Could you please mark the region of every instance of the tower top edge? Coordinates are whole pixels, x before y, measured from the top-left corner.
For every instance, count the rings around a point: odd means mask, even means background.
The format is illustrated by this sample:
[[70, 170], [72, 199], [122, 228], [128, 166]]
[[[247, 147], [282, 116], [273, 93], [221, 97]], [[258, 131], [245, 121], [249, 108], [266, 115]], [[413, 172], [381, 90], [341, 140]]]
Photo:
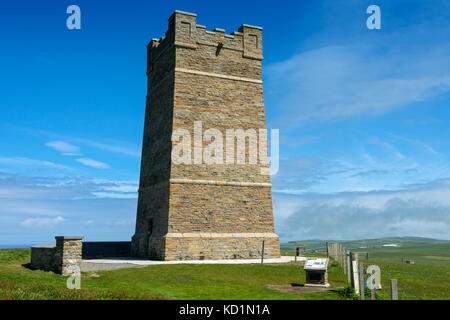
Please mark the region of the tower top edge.
[[169, 19], [170, 20], [172, 16], [176, 14], [180, 14], [196, 17], [197, 15], [196, 13], [192, 13], [184, 11], [179, 10], [175, 10]]
[[196, 49], [198, 45], [220, 45], [226, 49], [244, 51], [243, 57], [259, 60], [263, 60], [262, 53], [262, 27], [246, 24], [242, 24], [237, 30], [227, 34], [224, 29], [217, 27], [210, 31], [203, 25], [197, 24], [197, 14], [178, 10], [175, 10], [168, 20], [168, 28], [164, 36], [158, 39], [154, 38], [147, 44], [149, 61], [154, 61], [159, 54], [174, 44], [180, 47], [191, 49]]

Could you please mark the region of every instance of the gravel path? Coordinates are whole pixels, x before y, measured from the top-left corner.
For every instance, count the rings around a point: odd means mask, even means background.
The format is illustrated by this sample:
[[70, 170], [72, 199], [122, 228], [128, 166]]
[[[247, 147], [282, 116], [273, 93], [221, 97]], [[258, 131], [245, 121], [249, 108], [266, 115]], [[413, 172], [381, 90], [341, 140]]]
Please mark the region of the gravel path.
[[[96, 259], [84, 260], [81, 264], [81, 270], [85, 272], [87, 271], [112, 270], [126, 268], [130, 268], [142, 266], [175, 264], [253, 264], [260, 263], [261, 259], [240, 259], [218, 260], [188, 260], [168, 261], [146, 260], [141, 260], [130, 258], [105, 258], [101, 259]], [[279, 263], [287, 263], [295, 260], [293, 256], [282, 256], [281, 258], [273, 259], [264, 259], [264, 264]], [[306, 257], [298, 257], [296, 261], [305, 261]]]

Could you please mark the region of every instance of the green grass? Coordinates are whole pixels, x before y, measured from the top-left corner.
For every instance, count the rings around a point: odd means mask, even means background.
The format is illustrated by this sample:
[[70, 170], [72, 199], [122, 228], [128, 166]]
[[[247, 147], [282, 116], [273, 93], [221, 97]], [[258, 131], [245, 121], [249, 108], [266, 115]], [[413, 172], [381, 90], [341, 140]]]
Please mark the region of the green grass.
[[440, 265], [450, 266], [450, 243], [436, 243], [432, 244], [405, 244], [399, 247], [385, 248], [354, 249], [355, 252], [369, 252], [369, 259], [374, 259], [389, 262], [402, 262], [406, 263], [406, 260], [412, 260], [415, 264]]
[[[368, 252], [370, 260], [362, 260], [366, 266], [373, 264], [378, 265], [381, 270], [381, 276], [383, 289], [377, 292], [378, 299], [390, 299], [390, 279], [398, 279], [399, 299], [450, 299], [450, 288], [448, 284], [450, 280], [450, 241], [443, 241], [431, 239], [408, 237], [410, 238], [391, 238], [345, 241], [328, 241], [329, 243], [338, 242], [348, 249], [354, 252]], [[307, 241], [297, 241], [298, 245], [304, 245], [308, 251], [316, 255], [322, 255], [326, 253], [326, 240], [309, 240]], [[293, 255], [295, 243], [289, 243], [281, 246], [283, 252]], [[383, 247], [382, 244], [398, 244], [398, 247]], [[413, 260], [416, 264], [407, 264], [405, 260]], [[359, 259], [365, 259], [365, 255], [361, 254]]]
[[67, 278], [53, 273], [39, 270], [31, 270], [25, 266], [30, 262], [30, 249], [2, 249], [0, 252], [0, 300], [11, 299], [66, 299], [70, 300], [87, 299], [163, 299], [167, 297], [152, 294], [147, 292], [137, 292], [133, 293], [125, 291], [115, 290], [110, 290], [106, 288], [93, 288], [89, 290], [70, 290], [66, 288], [66, 282]]
[[[100, 277], [91, 277], [89, 273], [82, 273], [81, 290], [70, 290], [65, 287], [66, 278], [50, 272], [29, 269], [21, 265], [29, 262], [29, 249], [14, 249], [0, 251], [0, 299], [321, 299], [346, 299], [341, 290], [307, 294], [285, 293], [267, 288], [268, 284], [277, 285], [296, 283], [304, 283], [305, 275], [303, 268], [300, 264], [290, 263], [286, 264], [222, 265], [157, 265], [140, 268], [135, 268], [96, 272]], [[335, 263], [330, 266], [329, 275], [330, 282], [333, 286], [340, 287], [345, 286], [345, 276], [339, 266]]]
[[[284, 293], [268, 288], [268, 285], [304, 284], [305, 275], [302, 265], [293, 263], [282, 264], [224, 265], [189, 264], [175, 265], [156, 265], [146, 267], [97, 272], [98, 277], [92, 277], [91, 273], [82, 273], [81, 290], [70, 290], [65, 287], [67, 278], [47, 271], [31, 270], [25, 266], [30, 260], [30, 249], [5, 249], [0, 251], [0, 299], [192, 299], [279, 299], [288, 300], [292, 299], [303, 300], [349, 299], [353, 298], [351, 290], [340, 289], [332, 291], [306, 294], [292, 293]], [[362, 260], [366, 266], [373, 264], [380, 266], [383, 290], [377, 291], [377, 299], [390, 299], [389, 279], [398, 279], [399, 299], [450, 299], [450, 266], [445, 263], [445, 254], [441, 257], [440, 248], [419, 247], [415, 252], [413, 248], [402, 247], [415, 260], [422, 256], [425, 260], [439, 261], [433, 264], [418, 263], [413, 265], [400, 262], [395, 257], [378, 250], [379, 258], [374, 253], [369, 255], [369, 260]], [[333, 287], [346, 287], [346, 276], [336, 262], [332, 261], [329, 267], [329, 281]], [[322, 255], [319, 251], [314, 255]]]
[[[443, 265], [450, 266], [450, 241], [444, 241], [431, 239], [406, 237], [408, 238], [386, 238], [378, 239], [356, 240], [335, 241], [329, 240], [329, 243], [337, 242], [341, 243], [344, 247], [354, 252], [369, 252], [369, 259], [375, 259], [379, 261], [392, 262], [404, 262], [407, 260], [412, 260], [417, 264], [422, 264]], [[305, 245], [308, 255], [316, 255], [318, 256], [326, 254], [326, 240], [307, 240], [305, 241], [297, 241], [298, 245]], [[281, 250], [286, 254], [294, 254], [294, 241], [286, 244], [281, 244]], [[396, 244], [400, 247], [383, 247], [384, 244]]]
[[414, 265], [398, 262], [392, 262], [383, 260], [371, 259], [369, 260], [361, 260], [366, 266], [373, 264], [379, 266], [381, 270], [381, 278], [382, 290], [376, 292], [380, 299], [390, 299], [390, 279], [396, 279], [398, 282], [398, 292], [400, 300], [438, 300], [450, 300], [450, 289], [449, 285], [450, 275], [450, 266], [444, 265], [436, 265], [414, 264]]

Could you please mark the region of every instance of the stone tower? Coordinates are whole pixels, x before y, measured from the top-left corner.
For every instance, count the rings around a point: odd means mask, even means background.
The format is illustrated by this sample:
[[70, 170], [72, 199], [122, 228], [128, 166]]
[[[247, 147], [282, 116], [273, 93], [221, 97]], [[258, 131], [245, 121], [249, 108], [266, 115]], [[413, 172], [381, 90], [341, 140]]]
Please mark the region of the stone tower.
[[[265, 244], [265, 258], [280, 257], [279, 238], [274, 232], [270, 177], [261, 173], [266, 164], [250, 163], [250, 138], [244, 140], [244, 149], [248, 158], [245, 164], [234, 162], [207, 164], [202, 161], [202, 149], [213, 141], [205, 138], [208, 129], [216, 129], [225, 136], [227, 129], [257, 130], [266, 128], [261, 72], [262, 50], [262, 28], [243, 24], [236, 33], [226, 34], [221, 28], [207, 31], [205, 26], [196, 24], [196, 14], [175, 11], [169, 19], [169, 27], [165, 37], [151, 40], [147, 48], [148, 91], [145, 118], [136, 229], [132, 242], [132, 256], [163, 260], [254, 258], [260, 257], [263, 239]], [[193, 138], [192, 164], [174, 164], [172, 151], [179, 143], [171, 137], [177, 129], [186, 129]], [[232, 137], [232, 150], [236, 151], [239, 143]], [[260, 143], [258, 152], [267, 153], [267, 147]], [[224, 155], [231, 149], [224, 143]], [[181, 141], [191, 147], [191, 139]]]

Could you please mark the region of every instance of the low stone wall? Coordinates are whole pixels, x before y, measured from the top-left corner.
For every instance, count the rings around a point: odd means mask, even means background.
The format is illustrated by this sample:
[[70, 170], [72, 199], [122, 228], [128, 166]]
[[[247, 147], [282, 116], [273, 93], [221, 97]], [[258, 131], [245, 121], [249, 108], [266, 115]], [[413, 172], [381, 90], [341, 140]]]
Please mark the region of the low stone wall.
[[56, 236], [56, 244], [55, 259], [57, 267], [57, 273], [64, 275], [74, 274], [79, 272], [81, 268], [82, 256], [82, 241], [83, 237], [77, 236]]
[[57, 236], [55, 242], [42, 243], [31, 247], [31, 268], [38, 269], [47, 271], [51, 271], [65, 275], [73, 274], [79, 272], [82, 259], [92, 259], [110, 257], [129, 257], [130, 253], [131, 241], [107, 242], [83, 242], [81, 236]]
[[55, 256], [56, 242], [51, 242], [47, 243], [44, 243], [31, 247], [31, 267], [34, 269], [39, 269], [47, 271], [56, 271]]
[[45, 243], [34, 246], [31, 249], [31, 264], [32, 268], [55, 272], [64, 275], [74, 274], [79, 272], [82, 259], [82, 241], [83, 237], [79, 236], [55, 236], [56, 242], [50, 243]]
[[111, 241], [109, 242], [83, 242], [82, 249], [82, 259], [92, 259], [110, 257], [129, 257], [130, 253], [131, 241], [123, 241], [115, 242]]

